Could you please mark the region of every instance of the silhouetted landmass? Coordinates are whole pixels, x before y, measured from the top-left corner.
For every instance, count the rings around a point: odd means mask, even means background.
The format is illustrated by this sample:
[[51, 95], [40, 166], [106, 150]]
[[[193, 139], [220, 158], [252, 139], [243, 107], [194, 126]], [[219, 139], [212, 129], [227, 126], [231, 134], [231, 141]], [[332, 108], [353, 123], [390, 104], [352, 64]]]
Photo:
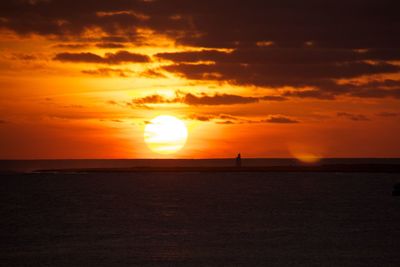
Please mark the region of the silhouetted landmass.
[[149, 167], [145, 166], [141, 167], [123, 168], [82, 168], [60, 169], [51, 169], [37, 170], [34, 172], [76, 172], [80, 173], [95, 172], [100, 172], [104, 173], [111, 172], [357, 172], [380, 173], [400, 173], [400, 165], [396, 164], [333, 164], [329, 165], [312, 165], [290, 166], [258, 166], [246, 167], [245, 166], [239, 167], [173, 167]]

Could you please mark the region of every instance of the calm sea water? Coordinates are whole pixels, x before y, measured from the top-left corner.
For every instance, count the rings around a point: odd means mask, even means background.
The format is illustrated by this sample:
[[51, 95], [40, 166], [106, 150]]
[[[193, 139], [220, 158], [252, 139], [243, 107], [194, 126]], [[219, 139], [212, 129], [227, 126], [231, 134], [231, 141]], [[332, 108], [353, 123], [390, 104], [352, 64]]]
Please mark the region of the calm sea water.
[[[0, 160], [0, 171], [6, 171], [29, 172], [42, 169], [58, 169], [81, 168], [118, 168], [141, 167], [145, 166], [150, 167], [200, 167], [231, 166], [235, 166], [235, 158], [229, 159], [105, 159], [69, 160]], [[400, 164], [400, 158], [390, 158], [392, 159], [378, 158], [325, 158], [315, 164]], [[242, 166], [278, 166], [299, 165], [304, 164], [295, 159], [285, 158], [242, 158]]]
[[399, 174], [337, 173], [127, 173], [53, 174], [26, 173], [22, 174], [6, 174], [1, 176], [0, 197], [0, 261], [2, 266], [400, 266], [400, 198], [391, 197], [392, 184], [400, 181]]

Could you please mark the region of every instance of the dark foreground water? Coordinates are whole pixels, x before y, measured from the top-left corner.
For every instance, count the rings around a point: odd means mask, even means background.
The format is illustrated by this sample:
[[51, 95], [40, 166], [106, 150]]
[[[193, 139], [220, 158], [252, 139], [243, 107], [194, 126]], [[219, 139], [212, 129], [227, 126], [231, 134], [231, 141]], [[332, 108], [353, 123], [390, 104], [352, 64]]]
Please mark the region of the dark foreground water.
[[0, 266], [400, 266], [400, 197], [391, 197], [392, 184], [400, 181], [399, 174], [336, 173], [120, 173], [102, 174], [10, 174], [0, 176]]
[[[224, 159], [98, 159], [52, 160], [0, 160], [0, 172], [32, 172], [45, 169], [57, 170], [62, 169], [113, 168], [149, 167], [230, 167], [235, 166], [235, 158], [228, 158]], [[395, 164], [400, 165], [400, 158], [322, 158], [314, 165], [324, 165], [337, 164], [341, 165], [352, 164]], [[242, 158], [242, 166], [246, 167], [275, 166], [290, 166], [309, 165], [296, 159], [290, 158]]]

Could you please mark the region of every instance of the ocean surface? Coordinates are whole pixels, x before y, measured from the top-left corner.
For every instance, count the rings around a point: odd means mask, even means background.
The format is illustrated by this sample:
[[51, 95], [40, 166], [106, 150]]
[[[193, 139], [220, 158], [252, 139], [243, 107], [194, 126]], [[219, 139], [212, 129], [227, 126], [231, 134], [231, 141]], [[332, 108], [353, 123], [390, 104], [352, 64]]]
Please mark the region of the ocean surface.
[[[0, 172], [8, 171], [15, 172], [32, 172], [45, 169], [68, 169], [91, 168], [118, 168], [141, 167], [226, 167], [235, 165], [235, 158], [227, 158], [225, 159], [88, 159], [84, 160], [80, 159], [76, 160], [0, 160]], [[324, 158], [314, 164], [400, 164], [400, 158]], [[306, 164], [296, 159], [288, 158], [242, 158], [242, 166], [279, 166], [302, 165]]]
[[[29, 170], [54, 167], [68, 168], [67, 163], [54, 161], [47, 164], [36, 162], [19, 162], [19, 170], [26, 173], [1, 173], [0, 200], [0, 266], [400, 266], [400, 197], [391, 196], [393, 184], [400, 182], [400, 174], [370, 173], [247, 173], [243, 172], [209, 173], [149, 173], [30, 173]], [[15, 170], [18, 164], [14, 161], [8, 165], [1, 161], [2, 169]], [[106, 164], [105, 161], [94, 161], [98, 164]]]

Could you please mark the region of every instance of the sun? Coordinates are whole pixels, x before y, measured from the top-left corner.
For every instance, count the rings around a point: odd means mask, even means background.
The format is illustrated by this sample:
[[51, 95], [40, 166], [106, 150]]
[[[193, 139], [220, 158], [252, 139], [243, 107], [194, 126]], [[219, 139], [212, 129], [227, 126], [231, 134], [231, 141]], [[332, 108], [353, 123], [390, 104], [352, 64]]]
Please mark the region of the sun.
[[153, 151], [160, 154], [173, 154], [182, 149], [186, 142], [188, 134], [187, 128], [183, 122], [175, 117], [166, 115], [161, 115], [151, 120], [146, 126], [144, 132], [144, 140], [148, 147]]

